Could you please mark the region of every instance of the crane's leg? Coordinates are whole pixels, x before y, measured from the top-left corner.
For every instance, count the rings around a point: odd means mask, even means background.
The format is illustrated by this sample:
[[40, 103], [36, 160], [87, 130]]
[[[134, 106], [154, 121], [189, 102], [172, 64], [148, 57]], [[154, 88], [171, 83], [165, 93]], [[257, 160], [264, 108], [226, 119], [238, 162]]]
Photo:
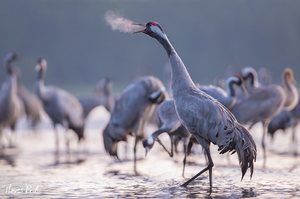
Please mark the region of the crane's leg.
[[190, 155], [192, 151], [191, 152], [192, 149], [193, 144], [194, 146], [194, 141], [193, 140], [194, 138], [190, 136], [189, 141], [187, 147], [187, 155]]
[[127, 160], [128, 160], [128, 144], [127, 140], [124, 144], [124, 157], [125, 155], [124, 159]]
[[58, 155], [59, 155], [59, 133], [57, 128], [54, 124], [55, 138], [55, 143], [56, 149], [55, 154]]
[[298, 155], [297, 150], [297, 144], [296, 129], [297, 125], [296, 125], [292, 127], [292, 139], [291, 137], [292, 141], [292, 149], [295, 157], [296, 156]]
[[138, 175], [137, 168], [137, 164], [136, 166], [137, 162], [137, 159], [136, 154], [137, 150], [138, 136], [137, 134], [135, 137], [135, 141], [133, 150], [134, 154], [134, 171], [135, 175]]
[[69, 133], [70, 133], [68, 129], [66, 129], [65, 132], [65, 138], [66, 152], [67, 155], [70, 155], [70, 140]]
[[168, 150], [161, 141], [158, 137], [156, 139], [157, 141], [169, 155], [171, 157], [173, 157], [173, 145], [171, 141], [171, 151]]
[[16, 124], [14, 124], [10, 126], [11, 127], [7, 129], [9, 129], [8, 140], [8, 148], [16, 148], [16, 131], [15, 133], [16, 129], [16, 125], [15, 127]]
[[262, 144], [263, 154], [263, 168], [267, 167], [266, 166], [266, 151], [265, 140], [267, 129], [267, 122], [263, 122], [262, 124], [263, 126], [263, 130], [262, 141], [261, 146]]
[[3, 130], [0, 126], [0, 151], [1, 153], [4, 148], [3, 138], [3, 134], [2, 130]]
[[175, 141], [174, 136], [170, 136], [171, 146], [171, 150], [169, 155], [171, 156], [169, 157], [173, 157], [174, 153], [174, 151]]
[[187, 152], [188, 148], [187, 150], [188, 144], [186, 138], [183, 143], [184, 155], [183, 164], [182, 177], [184, 178], [185, 169], [187, 156]]
[[194, 180], [199, 176], [205, 172], [205, 171], [209, 170], [209, 177], [210, 187], [209, 191], [211, 194], [212, 190], [212, 169], [214, 165], [214, 164], [211, 157], [210, 152], [209, 145], [208, 143], [206, 147], [205, 145], [205, 153], [208, 159], [208, 163], [207, 167], [202, 170], [197, 174], [193, 177], [183, 184], [180, 186], [185, 187], [187, 187], [188, 184]]

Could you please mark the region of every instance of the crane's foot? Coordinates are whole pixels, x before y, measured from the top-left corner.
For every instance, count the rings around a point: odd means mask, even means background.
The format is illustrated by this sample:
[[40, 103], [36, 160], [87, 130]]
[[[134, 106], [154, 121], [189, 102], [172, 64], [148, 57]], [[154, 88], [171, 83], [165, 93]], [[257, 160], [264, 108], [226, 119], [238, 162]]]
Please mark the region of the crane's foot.
[[134, 171], [134, 175], [137, 176], [141, 176], [141, 175], [138, 171]]
[[212, 192], [212, 188], [211, 185], [208, 191], [209, 194], [213, 193]]

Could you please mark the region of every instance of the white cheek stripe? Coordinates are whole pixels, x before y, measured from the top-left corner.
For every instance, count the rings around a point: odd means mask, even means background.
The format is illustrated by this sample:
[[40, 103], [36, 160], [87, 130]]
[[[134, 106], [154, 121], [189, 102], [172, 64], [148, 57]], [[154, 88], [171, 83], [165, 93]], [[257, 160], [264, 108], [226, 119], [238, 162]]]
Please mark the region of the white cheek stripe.
[[151, 26], [151, 30], [162, 37], [164, 37], [164, 35], [159, 27], [155, 26]]
[[147, 140], [148, 144], [152, 144], [154, 141], [153, 137], [151, 136], [149, 136]]

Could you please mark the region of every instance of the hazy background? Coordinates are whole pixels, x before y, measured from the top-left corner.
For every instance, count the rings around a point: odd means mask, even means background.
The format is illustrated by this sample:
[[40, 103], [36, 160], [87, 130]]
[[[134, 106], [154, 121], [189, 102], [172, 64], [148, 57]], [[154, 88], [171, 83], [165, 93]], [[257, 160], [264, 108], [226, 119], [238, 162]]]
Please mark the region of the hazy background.
[[[168, 62], [166, 54], [161, 46], [154, 40], [141, 34], [137, 35], [113, 32], [103, 19], [106, 11], [113, 10], [134, 21], [143, 22], [154, 20], [160, 23], [183, 60], [195, 81], [203, 83], [212, 83], [215, 78], [224, 76], [229, 68], [238, 69], [244, 66], [252, 66], [256, 68], [266, 67], [271, 70], [274, 81], [280, 81], [280, 74], [284, 67], [291, 67], [296, 71], [296, 79], [300, 80], [300, 1], [294, 0], [254, 0], [248, 1], [242, 0], [214, 1], [184, 0], [180, 1], [176, 0], [124, 0], [120, 1], [112, 0], [103, 1], [89, 0], [21, 0], [0, 0], [0, 60], [7, 51], [15, 50], [19, 55], [20, 60], [15, 64], [21, 68], [23, 81], [27, 86], [32, 86], [37, 75], [34, 69], [36, 60], [40, 55], [48, 59], [47, 83], [63, 87], [77, 94], [90, 93], [98, 79], [106, 76], [111, 77], [115, 84], [116, 91], [122, 89], [134, 78], [141, 75], [152, 75], [157, 76], [165, 82], [169, 81]], [[0, 74], [0, 83], [4, 80], [6, 73], [1, 63]]]

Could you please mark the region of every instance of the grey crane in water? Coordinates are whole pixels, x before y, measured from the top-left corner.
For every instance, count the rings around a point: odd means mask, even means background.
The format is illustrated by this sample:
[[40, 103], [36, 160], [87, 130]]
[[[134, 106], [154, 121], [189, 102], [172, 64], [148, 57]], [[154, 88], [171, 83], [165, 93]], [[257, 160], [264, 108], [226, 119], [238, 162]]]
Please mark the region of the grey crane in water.
[[182, 185], [184, 188], [191, 182], [207, 170], [209, 171], [210, 193], [212, 190], [212, 169], [214, 164], [211, 157], [210, 150], [210, 143], [218, 145], [221, 154], [231, 151], [233, 152], [237, 152], [243, 177], [249, 167], [252, 175], [254, 166], [253, 162], [256, 158], [256, 145], [251, 135], [243, 126], [238, 123], [233, 114], [218, 101], [197, 88], [191, 78], [184, 64], [159, 24], [155, 22], [149, 22], [146, 24], [139, 24], [142, 28], [137, 32], [142, 32], [157, 40], [165, 49], [168, 55], [171, 65], [172, 73], [171, 87], [176, 111], [181, 122], [191, 134], [195, 137], [197, 141], [203, 148], [208, 159], [208, 166]]
[[[56, 153], [60, 152], [59, 151], [59, 140], [58, 131], [55, 127], [59, 124], [63, 126], [67, 130], [71, 129], [75, 132], [78, 138], [79, 143], [84, 137], [84, 123], [83, 110], [77, 98], [68, 92], [60, 88], [51, 86], [46, 86], [44, 82], [45, 73], [47, 68], [47, 61], [43, 58], [39, 58], [37, 62], [36, 69], [38, 73], [36, 85], [36, 93], [42, 102], [45, 111], [51, 119], [55, 131], [56, 137]], [[69, 140], [66, 136], [66, 142], [67, 152], [69, 152]]]
[[18, 89], [16, 72], [11, 63], [17, 59], [17, 54], [14, 52], [10, 52], [5, 55], [4, 61], [4, 65], [6, 69], [8, 76], [7, 80], [3, 83], [1, 88], [0, 95], [0, 140], [1, 142], [2, 132], [4, 128], [10, 128], [15, 131], [15, 126], [17, 121], [21, 116], [23, 112], [23, 107], [21, 101], [18, 96], [17, 93]]
[[[182, 140], [183, 142], [184, 155], [182, 176], [184, 177], [184, 173], [185, 169], [187, 155], [191, 149], [196, 140], [194, 138], [190, 140], [191, 135], [181, 123], [177, 115], [175, 107], [174, 100], [169, 100], [165, 101], [158, 106], [156, 114], [160, 123], [159, 129], [152, 133], [148, 138], [143, 141], [143, 145], [147, 153], [154, 145], [156, 139], [168, 153], [172, 157], [174, 152], [174, 148], [176, 149], [178, 141]], [[227, 78], [226, 85], [226, 91], [220, 87], [211, 85], [207, 86], [199, 86], [199, 89], [216, 99], [226, 107], [229, 109], [234, 105], [236, 101], [235, 90], [234, 85], [237, 85], [238, 87], [242, 87], [242, 81], [239, 77], [234, 76]], [[170, 153], [157, 137], [162, 133], [166, 133], [170, 136], [171, 144], [171, 150]]]
[[78, 98], [80, 103], [81, 103], [84, 113], [84, 117], [86, 118], [89, 114], [95, 107], [102, 106], [109, 112], [111, 112], [114, 106], [115, 101], [115, 97], [112, 92], [112, 83], [110, 79], [108, 78], [103, 78], [97, 82], [96, 89], [96, 95], [94, 96], [79, 96]]
[[263, 166], [267, 165], [266, 164], [266, 155], [265, 136], [267, 132], [267, 127], [272, 118], [282, 110], [285, 106], [290, 108], [290, 106], [296, 104], [294, 100], [287, 100], [287, 92], [295, 98], [296, 96], [298, 99], [298, 94], [294, 93], [290, 88], [294, 87], [293, 84], [292, 74], [290, 69], [284, 69], [282, 81], [289, 85], [283, 88], [281, 86], [272, 84], [268, 85], [260, 85], [257, 78], [257, 74], [254, 68], [248, 67], [242, 70], [241, 74], [246, 83], [248, 82], [250, 83], [245, 85], [248, 90], [249, 95], [242, 98], [231, 110], [240, 123], [245, 124], [249, 124], [251, 129], [254, 124], [262, 121], [263, 131], [261, 143], [263, 150]]
[[290, 111], [284, 110], [282, 111], [273, 118], [272, 119], [268, 126], [268, 134], [271, 135], [272, 139], [274, 139], [275, 133], [279, 130], [287, 131], [285, 130], [290, 129], [292, 130], [291, 145], [290, 143], [291, 148], [294, 153], [294, 155], [297, 155], [298, 154], [297, 150], [297, 146], [298, 142], [297, 143], [296, 128], [300, 121], [300, 101], [298, 101], [298, 103], [294, 108], [294, 109]]
[[112, 156], [118, 158], [117, 148], [119, 141], [126, 141], [129, 134], [135, 137], [135, 141], [133, 150], [134, 156], [134, 171], [137, 175], [136, 160], [136, 151], [138, 142], [144, 138], [144, 128], [146, 121], [152, 113], [156, 105], [161, 103], [164, 99], [166, 95], [164, 86], [160, 80], [152, 76], [147, 76], [135, 81], [125, 88], [116, 102], [113, 111], [112, 111], [110, 120], [103, 132], [103, 136], [104, 146], [107, 153]]

